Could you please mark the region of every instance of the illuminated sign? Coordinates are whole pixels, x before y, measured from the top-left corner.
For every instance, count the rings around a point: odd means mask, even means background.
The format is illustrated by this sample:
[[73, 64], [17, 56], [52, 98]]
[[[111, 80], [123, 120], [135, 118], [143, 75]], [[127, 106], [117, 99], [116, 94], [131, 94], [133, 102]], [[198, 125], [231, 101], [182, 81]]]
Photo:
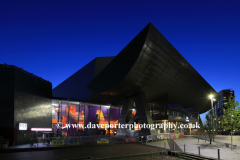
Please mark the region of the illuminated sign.
[[19, 123], [19, 130], [27, 130], [27, 123]]
[[31, 128], [31, 131], [52, 131], [52, 128]]

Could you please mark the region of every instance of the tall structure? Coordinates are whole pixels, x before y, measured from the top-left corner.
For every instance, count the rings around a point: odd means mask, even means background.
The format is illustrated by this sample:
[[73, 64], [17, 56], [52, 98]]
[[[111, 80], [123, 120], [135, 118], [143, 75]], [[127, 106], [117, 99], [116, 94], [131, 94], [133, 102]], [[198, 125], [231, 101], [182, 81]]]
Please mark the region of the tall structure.
[[[112, 107], [121, 106], [122, 110], [118, 120], [122, 124], [133, 124], [134, 122], [142, 124], [163, 123], [163, 121], [168, 121], [174, 123], [181, 122], [185, 124], [186, 120], [193, 123], [198, 122], [198, 115], [209, 110], [211, 106], [208, 96], [212, 93], [217, 100], [219, 95], [206, 81], [186, 60], [171, 44], [150, 22], [117, 56], [109, 58], [103, 57], [96, 58], [73, 75], [53, 89], [53, 96], [63, 98], [86, 100], [100, 104], [110, 104], [110, 109]], [[155, 132], [147, 129], [138, 131], [138, 136], [154, 134]], [[118, 135], [128, 136], [127, 130], [122, 129], [118, 129]], [[168, 105], [170, 104], [176, 104], [178, 105]], [[179, 105], [183, 107], [177, 107]], [[100, 61], [102, 65], [100, 66]]]
[[8, 65], [4, 64], [0, 66], [0, 110], [1, 114], [0, 119], [0, 136], [2, 136], [10, 141], [10, 145], [15, 144], [19, 144], [30, 143], [31, 138], [34, 138], [35, 133], [30, 130], [32, 128], [51, 128], [52, 126], [51, 122], [52, 112], [52, 83], [34, 75], [24, 70], [13, 65]]
[[[43, 137], [49, 133], [43, 132], [50, 129], [50, 132], [58, 135], [60, 134], [68, 136], [107, 135], [117, 134], [117, 136], [141, 136], [152, 135], [154, 140], [161, 133], [170, 135], [170, 133], [178, 136], [185, 131], [183, 130], [167, 128], [164, 131], [159, 128], [141, 128], [140, 126], [169, 123], [174, 124], [183, 124], [199, 122], [199, 114], [206, 112], [212, 107], [209, 98], [210, 93], [217, 101], [219, 96], [215, 90], [207, 82], [186, 60], [156, 28], [150, 22], [119, 54], [114, 57], [97, 57], [64, 81], [52, 90], [52, 83], [42, 79], [17, 67], [9, 65], [0, 65], [0, 109], [1, 113], [0, 120], [0, 136], [3, 136], [16, 144], [30, 143], [30, 139], [36, 137]], [[81, 125], [75, 128], [64, 127], [59, 129], [58, 125], [60, 122], [64, 125], [69, 124]], [[112, 124], [114, 125], [120, 123], [131, 128], [107, 127]], [[93, 125], [89, 129], [89, 123]], [[133, 127], [134, 122], [138, 125]], [[104, 126], [99, 128], [93, 126]]]
[[221, 117], [223, 114], [223, 108], [226, 108], [227, 106], [228, 98], [229, 96], [233, 98], [234, 96], [234, 90], [230, 89], [226, 89], [224, 90], [220, 90], [222, 91], [218, 92], [219, 96], [220, 96], [218, 101], [216, 103], [214, 107], [214, 114], [215, 114], [219, 117]]

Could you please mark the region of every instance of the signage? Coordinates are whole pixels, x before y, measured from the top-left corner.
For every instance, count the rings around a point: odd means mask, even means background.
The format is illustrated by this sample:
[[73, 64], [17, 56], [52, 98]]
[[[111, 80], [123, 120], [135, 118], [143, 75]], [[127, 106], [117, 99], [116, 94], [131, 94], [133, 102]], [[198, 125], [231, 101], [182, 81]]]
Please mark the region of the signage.
[[19, 130], [27, 130], [27, 123], [19, 123]]
[[56, 140], [52, 140], [52, 144], [53, 146], [56, 145], [54, 146], [59, 145], [57, 146], [61, 145], [64, 145], [64, 140], [63, 139], [60, 139]]
[[152, 136], [151, 135], [147, 135], [147, 140], [152, 140]]
[[179, 136], [179, 138], [183, 138], [183, 133], [180, 133]]
[[175, 134], [170, 134], [170, 138], [173, 139], [175, 138]]
[[109, 138], [97, 138], [97, 144], [109, 144]]
[[164, 139], [164, 134], [161, 134], [159, 135], [158, 136], [159, 139]]
[[71, 139], [73, 140], [68, 140], [68, 145], [79, 145], [80, 144], [78, 140], [75, 140]]
[[126, 142], [126, 143], [137, 142], [137, 138], [135, 137], [127, 137], [125, 138]]
[[175, 134], [175, 138], [179, 138], [179, 134]]

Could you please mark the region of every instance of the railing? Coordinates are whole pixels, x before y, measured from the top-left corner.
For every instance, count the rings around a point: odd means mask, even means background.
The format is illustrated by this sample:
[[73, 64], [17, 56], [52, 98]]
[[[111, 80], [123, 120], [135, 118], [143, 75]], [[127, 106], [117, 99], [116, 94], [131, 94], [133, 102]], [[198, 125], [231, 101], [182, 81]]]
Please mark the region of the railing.
[[33, 147], [49, 147], [50, 145], [50, 139], [48, 138], [32, 138], [31, 141], [30, 146]]
[[[102, 145], [122, 144], [125, 143], [133, 143], [133, 141], [131, 142], [126, 142], [126, 137], [119, 137], [99, 136], [93, 136], [95, 137], [89, 136], [80, 136], [78, 137], [60, 137], [40, 138], [32, 138], [31, 141], [30, 146], [33, 147], [50, 147], [77, 146], [83, 146]], [[150, 142], [156, 141], [160, 141], [166, 139], [172, 139], [169, 134], [164, 134], [164, 139], [160, 139], [155, 136], [152, 136], [152, 139], [148, 139], [148, 136], [137, 136], [135, 140], [134, 141], [135, 143], [146, 144]], [[183, 136], [186, 137], [188, 136]]]
[[80, 137], [59, 137], [41, 138], [32, 138], [31, 141], [30, 146], [33, 147], [60, 147], [77, 146], [85, 146], [104, 145], [109, 145], [122, 143], [126, 143], [125, 137], [107, 137], [103, 136], [95, 137], [84, 136]]

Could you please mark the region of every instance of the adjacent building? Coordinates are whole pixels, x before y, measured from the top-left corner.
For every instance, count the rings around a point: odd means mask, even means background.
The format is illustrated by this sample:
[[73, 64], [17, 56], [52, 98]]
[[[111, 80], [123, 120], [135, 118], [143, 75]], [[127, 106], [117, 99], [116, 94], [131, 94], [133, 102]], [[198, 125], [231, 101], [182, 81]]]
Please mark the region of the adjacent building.
[[223, 113], [223, 109], [227, 107], [227, 102], [230, 100], [227, 98], [231, 97], [232, 99], [235, 95], [234, 94], [234, 90], [230, 89], [226, 89], [224, 90], [220, 90], [222, 91], [218, 92], [219, 96], [219, 100], [216, 103], [214, 107], [214, 115], [215, 113], [218, 117], [222, 117]]
[[31, 128], [51, 128], [52, 124], [51, 122], [52, 112], [52, 83], [34, 75], [22, 69], [12, 65], [2, 64], [4, 65], [0, 65], [0, 110], [1, 114], [0, 119], [0, 136], [2, 136], [10, 141], [10, 145], [15, 144], [19, 144], [30, 143], [30, 139], [36, 137], [35, 132], [31, 131]]

